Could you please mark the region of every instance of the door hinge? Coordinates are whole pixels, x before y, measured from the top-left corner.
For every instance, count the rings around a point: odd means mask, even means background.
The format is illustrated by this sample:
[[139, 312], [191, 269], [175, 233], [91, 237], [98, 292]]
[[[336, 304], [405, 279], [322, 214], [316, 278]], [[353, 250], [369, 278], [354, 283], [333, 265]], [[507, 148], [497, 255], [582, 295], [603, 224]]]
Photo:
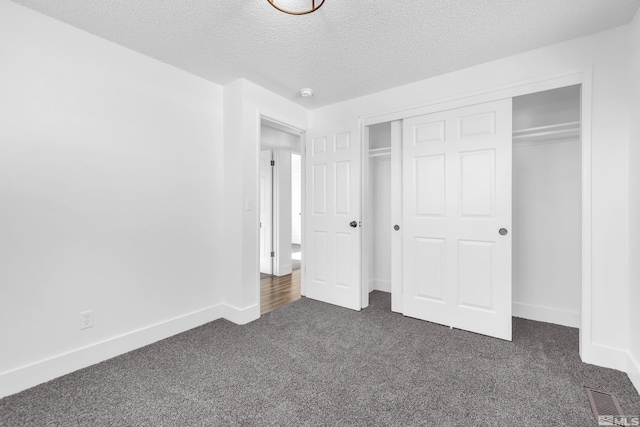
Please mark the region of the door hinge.
[[275, 257], [275, 252], [273, 251], [271, 251], [271, 257]]
[[275, 166], [275, 160], [271, 160], [271, 164], [270, 162], [271, 166]]

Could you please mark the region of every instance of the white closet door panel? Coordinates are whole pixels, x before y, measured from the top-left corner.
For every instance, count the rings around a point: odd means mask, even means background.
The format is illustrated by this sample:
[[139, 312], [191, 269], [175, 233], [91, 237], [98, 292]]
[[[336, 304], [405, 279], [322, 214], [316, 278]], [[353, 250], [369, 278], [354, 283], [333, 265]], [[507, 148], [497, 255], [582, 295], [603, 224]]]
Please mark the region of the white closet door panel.
[[416, 298], [429, 300], [439, 303], [445, 302], [445, 243], [445, 239], [439, 239], [416, 237], [414, 248], [414, 260], [423, 260], [423, 262], [414, 262], [414, 286], [413, 291]]
[[328, 211], [327, 210], [327, 163], [321, 164], [313, 165], [312, 174], [312, 183], [311, 181], [312, 191], [311, 196], [313, 203], [312, 211], [314, 215], [326, 215]]
[[333, 193], [335, 197], [335, 201], [334, 203], [336, 216], [349, 216], [351, 213], [351, 186], [350, 182], [351, 176], [351, 161], [341, 161], [335, 163], [335, 172], [334, 185], [335, 187]]
[[511, 340], [511, 234], [501, 235], [499, 229], [511, 229], [511, 100], [507, 99], [406, 119], [403, 125], [403, 224], [403, 313], [409, 316], [504, 339]]
[[459, 202], [460, 216], [463, 218], [495, 218], [495, 202], [496, 194], [495, 171], [495, 150], [478, 150], [480, 151], [460, 152], [460, 165], [459, 169], [460, 173], [460, 204]]
[[415, 192], [414, 196], [416, 204], [416, 209], [415, 214], [419, 217], [425, 217], [444, 218], [445, 212], [445, 155], [432, 155], [428, 156], [415, 157], [414, 162], [415, 173], [413, 177]]
[[[308, 133], [305, 158], [307, 175], [306, 188], [307, 213], [305, 228], [306, 244], [305, 263], [305, 275], [306, 297], [357, 310], [361, 309], [361, 230], [360, 226], [361, 216], [361, 154], [360, 145], [357, 140], [358, 129], [346, 127], [329, 129], [317, 129]], [[356, 227], [349, 226], [355, 220]]]
[[314, 231], [311, 240], [313, 246], [311, 251], [314, 255], [314, 263], [313, 268], [309, 269], [310, 273], [309, 275], [313, 283], [324, 285], [327, 283], [327, 261], [328, 255], [327, 232], [319, 231]]
[[461, 307], [484, 310], [494, 312], [494, 308], [493, 297], [495, 285], [495, 254], [494, 252], [495, 244], [490, 242], [458, 240], [458, 254], [459, 258], [458, 267], [458, 284], [459, 304]]

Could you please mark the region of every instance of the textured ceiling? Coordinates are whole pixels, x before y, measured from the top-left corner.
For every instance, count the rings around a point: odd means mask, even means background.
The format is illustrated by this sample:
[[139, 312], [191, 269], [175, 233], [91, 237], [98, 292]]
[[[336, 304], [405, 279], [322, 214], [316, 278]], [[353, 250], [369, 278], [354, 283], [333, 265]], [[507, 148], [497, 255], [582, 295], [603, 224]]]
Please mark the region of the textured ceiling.
[[[640, 5], [640, 0], [328, 0], [316, 13], [293, 17], [277, 11], [265, 0], [17, 0], [20, 4], [219, 84], [224, 84], [242, 77], [309, 108], [314, 108], [434, 76], [552, 44], [598, 32], [628, 23]], [[309, 86], [316, 92], [313, 98], [301, 98], [297, 90]]]

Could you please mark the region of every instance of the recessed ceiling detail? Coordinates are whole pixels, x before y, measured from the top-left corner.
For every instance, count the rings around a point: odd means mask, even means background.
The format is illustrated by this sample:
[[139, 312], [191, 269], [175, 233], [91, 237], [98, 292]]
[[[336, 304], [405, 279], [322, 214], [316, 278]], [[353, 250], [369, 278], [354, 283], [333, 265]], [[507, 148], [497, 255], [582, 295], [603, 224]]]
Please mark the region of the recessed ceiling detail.
[[268, 0], [271, 5], [278, 10], [285, 13], [293, 15], [303, 15], [311, 13], [317, 10], [324, 4], [325, 0]]

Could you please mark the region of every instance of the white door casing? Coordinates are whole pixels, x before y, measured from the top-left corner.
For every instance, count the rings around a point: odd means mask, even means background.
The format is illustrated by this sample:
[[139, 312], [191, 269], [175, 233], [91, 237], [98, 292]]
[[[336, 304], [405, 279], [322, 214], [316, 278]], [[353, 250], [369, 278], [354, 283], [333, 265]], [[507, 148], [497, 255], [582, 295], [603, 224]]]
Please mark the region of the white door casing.
[[391, 300], [391, 311], [402, 313], [403, 292], [402, 271], [403, 267], [402, 246], [403, 239], [402, 186], [402, 134], [403, 120], [391, 121], [391, 224], [388, 225], [393, 228], [391, 235], [391, 281], [392, 285]]
[[260, 172], [259, 187], [260, 197], [259, 210], [260, 222], [259, 226], [260, 244], [260, 273], [273, 274], [273, 259], [271, 255], [273, 244], [273, 168], [271, 163], [273, 159], [273, 154], [272, 150], [262, 150], [260, 153]]
[[[511, 212], [511, 98], [404, 119], [403, 128], [403, 267], [402, 271], [403, 289], [402, 308], [404, 315], [511, 341]], [[498, 232], [503, 228], [509, 231], [505, 236]]]
[[361, 148], [358, 138], [358, 127], [345, 127], [336, 129], [317, 129], [307, 134], [305, 154], [305, 191], [307, 195], [305, 199], [305, 271], [306, 297], [360, 311], [361, 305]]
[[302, 219], [301, 215], [302, 209], [302, 199], [301, 186], [302, 182], [301, 175], [301, 154], [292, 153], [292, 243], [297, 244], [301, 244], [302, 238]]

